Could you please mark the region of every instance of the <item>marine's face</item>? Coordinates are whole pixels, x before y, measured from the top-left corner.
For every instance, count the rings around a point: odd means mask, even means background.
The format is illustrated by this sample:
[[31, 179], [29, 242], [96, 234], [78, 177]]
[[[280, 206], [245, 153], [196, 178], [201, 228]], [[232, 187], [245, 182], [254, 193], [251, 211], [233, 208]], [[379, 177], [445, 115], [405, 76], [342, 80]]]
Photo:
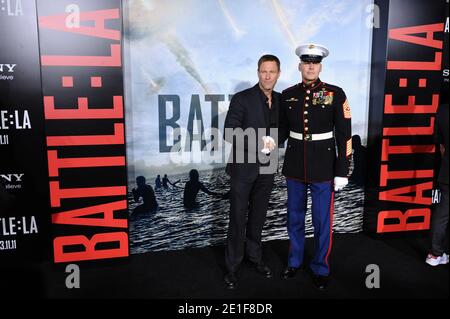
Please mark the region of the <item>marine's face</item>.
[[260, 85], [266, 90], [272, 90], [274, 87], [280, 75], [280, 71], [276, 62], [274, 61], [264, 61], [260, 66], [258, 70], [258, 76]]
[[322, 64], [319, 62], [305, 62], [301, 61], [299, 65], [299, 72], [300, 70], [302, 76], [302, 80], [305, 82], [309, 82], [314, 81], [318, 78], [320, 73], [322, 69]]

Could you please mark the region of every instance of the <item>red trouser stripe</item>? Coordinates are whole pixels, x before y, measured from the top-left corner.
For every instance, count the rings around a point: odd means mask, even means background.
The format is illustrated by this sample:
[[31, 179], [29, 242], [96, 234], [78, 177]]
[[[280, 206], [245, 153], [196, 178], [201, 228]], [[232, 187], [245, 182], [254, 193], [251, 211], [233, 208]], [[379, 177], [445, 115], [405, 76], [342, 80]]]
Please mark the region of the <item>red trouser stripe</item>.
[[332, 228], [333, 222], [334, 204], [334, 191], [333, 191], [331, 196], [330, 207], [330, 236], [329, 245], [326, 257], [325, 258], [325, 264], [326, 262], [328, 269], [329, 267], [328, 258], [330, 254], [332, 245]]

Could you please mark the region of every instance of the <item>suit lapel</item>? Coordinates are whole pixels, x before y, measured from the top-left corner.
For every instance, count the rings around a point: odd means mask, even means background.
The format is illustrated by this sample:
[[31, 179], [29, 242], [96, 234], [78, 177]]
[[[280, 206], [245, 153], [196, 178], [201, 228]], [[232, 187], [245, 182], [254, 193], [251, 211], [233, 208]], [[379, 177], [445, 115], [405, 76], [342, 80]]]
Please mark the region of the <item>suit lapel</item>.
[[280, 106], [279, 104], [280, 100], [280, 95], [278, 93], [274, 93], [273, 96], [272, 105], [273, 111], [275, 115], [275, 119], [276, 127], [278, 127], [279, 113], [278, 111]]
[[262, 94], [261, 89], [260, 89], [258, 84], [256, 84], [253, 88], [253, 92], [255, 104], [255, 108], [258, 108], [254, 111], [256, 112], [259, 119], [257, 124], [261, 127], [268, 127], [270, 124], [270, 116], [268, 106], [264, 103], [262, 98], [261, 95]]

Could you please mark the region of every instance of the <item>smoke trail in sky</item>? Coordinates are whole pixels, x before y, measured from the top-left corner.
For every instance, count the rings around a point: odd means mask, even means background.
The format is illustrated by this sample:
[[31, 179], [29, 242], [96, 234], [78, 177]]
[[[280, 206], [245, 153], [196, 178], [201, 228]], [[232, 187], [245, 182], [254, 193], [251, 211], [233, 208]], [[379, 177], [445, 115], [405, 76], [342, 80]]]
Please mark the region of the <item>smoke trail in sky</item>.
[[206, 93], [209, 91], [205, 83], [202, 79], [194, 63], [190, 57], [189, 52], [178, 39], [176, 34], [170, 26], [171, 16], [181, 12], [183, 8], [173, 6], [169, 3], [161, 2], [156, 2], [152, 7], [149, 2], [139, 0], [135, 0], [130, 8], [129, 19], [129, 30], [127, 35], [130, 40], [138, 40], [149, 39], [156, 42], [158, 39], [164, 43], [172, 54], [175, 56], [177, 61], [192, 78], [203, 88]]
[[290, 41], [293, 48], [295, 48], [298, 44], [289, 26], [288, 21], [285, 15], [281, 6], [278, 1], [279, 0], [272, 0], [272, 3], [274, 7], [277, 17], [282, 28], [287, 35], [289, 40]]
[[193, 62], [190, 57], [188, 52], [182, 45], [174, 35], [167, 33], [161, 36], [161, 40], [166, 44], [169, 49], [176, 57], [179, 64], [198, 82], [207, 94], [210, 91], [203, 81], [200, 75], [197, 71]]
[[222, 0], [218, 0], [220, 7], [224, 15], [229, 23], [235, 34], [238, 38], [239, 38], [246, 33], [240, 29], [237, 25], [234, 19], [231, 15], [229, 11]]

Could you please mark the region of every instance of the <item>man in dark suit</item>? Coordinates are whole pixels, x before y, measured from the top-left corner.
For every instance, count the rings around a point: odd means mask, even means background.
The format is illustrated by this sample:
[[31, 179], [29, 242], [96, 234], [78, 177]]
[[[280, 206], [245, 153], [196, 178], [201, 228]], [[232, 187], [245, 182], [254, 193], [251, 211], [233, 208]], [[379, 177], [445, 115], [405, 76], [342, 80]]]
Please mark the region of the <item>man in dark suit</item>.
[[272, 91], [280, 75], [280, 60], [274, 55], [263, 55], [258, 62], [258, 74], [259, 82], [253, 87], [237, 93], [233, 96], [225, 121], [225, 140], [233, 144], [232, 153], [225, 172], [231, 176], [230, 206], [229, 223], [225, 256], [227, 271], [224, 279], [227, 287], [231, 289], [235, 288], [237, 284], [236, 272], [245, 255], [254, 265], [256, 270], [269, 279], [272, 275], [270, 268], [265, 265], [262, 259], [261, 238], [277, 164], [277, 153], [274, 149], [277, 136], [276, 130], [278, 121], [278, 108], [280, 93]]
[[294, 276], [303, 262], [305, 243], [305, 217], [307, 205], [308, 188], [310, 192], [312, 201], [312, 221], [314, 228], [315, 253], [310, 265], [316, 287], [322, 290], [327, 286], [330, 270], [328, 259], [331, 251], [334, 198], [334, 191], [339, 191], [348, 183], [349, 161], [352, 151], [351, 118], [349, 103], [343, 90], [339, 87], [321, 81], [318, 76], [322, 69], [322, 61], [329, 53], [328, 49], [321, 45], [307, 44], [297, 47], [296, 52], [300, 59], [299, 69], [303, 81], [283, 91], [280, 105], [279, 144], [288, 138], [282, 173], [286, 176], [288, 195], [288, 231], [290, 242], [288, 265], [283, 273], [282, 277], [286, 279]]

